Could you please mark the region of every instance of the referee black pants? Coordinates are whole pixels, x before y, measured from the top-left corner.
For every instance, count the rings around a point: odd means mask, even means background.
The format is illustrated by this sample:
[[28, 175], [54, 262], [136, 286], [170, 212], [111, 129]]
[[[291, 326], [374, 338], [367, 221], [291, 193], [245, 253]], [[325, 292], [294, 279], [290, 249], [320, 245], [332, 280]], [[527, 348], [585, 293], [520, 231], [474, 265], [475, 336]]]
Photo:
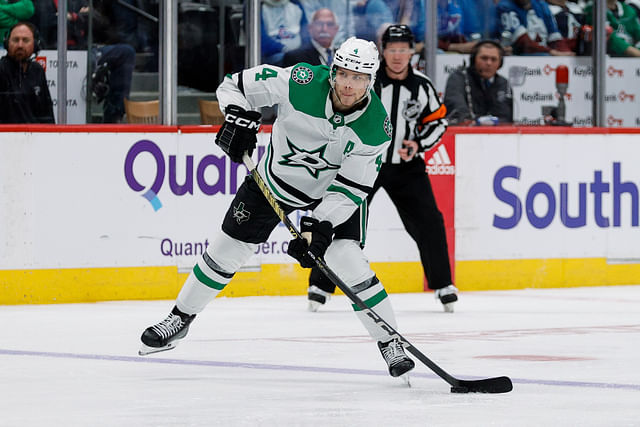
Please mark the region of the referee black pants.
[[[383, 164], [372, 191], [368, 197], [369, 204], [378, 190], [384, 188], [397, 210], [405, 228], [417, 245], [425, 276], [430, 289], [440, 289], [452, 284], [451, 273], [443, 215], [438, 208], [428, 175], [425, 170], [425, 163], [421, 157], [416, 157], [412, 161], [399, 164]], [[328, 280], [317, 268], [313, 268], [310, 275], [309, 284], [314, 285], [330, 293], [335, 292], [335, 285]], [[338, 228], [334, 238], [346, 238], [341, 236]], [[359, 217], [361, 213], [357, 210], [354, 214]]]

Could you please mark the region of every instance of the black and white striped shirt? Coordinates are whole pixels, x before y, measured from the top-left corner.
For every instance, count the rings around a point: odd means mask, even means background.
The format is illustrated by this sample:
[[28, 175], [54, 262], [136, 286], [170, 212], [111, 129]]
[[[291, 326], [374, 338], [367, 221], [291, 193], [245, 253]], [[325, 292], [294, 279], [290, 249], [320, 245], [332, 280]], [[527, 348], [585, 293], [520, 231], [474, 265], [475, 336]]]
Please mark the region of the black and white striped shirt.
[[385, 71], [385, 64], [383, 60], [378, 71], [374, 89], [388, 113], [393, 127], [393, 135], [392, 142], [388, 149], [384, 162], [397, 164], [402, 162], [397, 150], [403, 147], [403, 140], [415, 140], [421, 146], [420, 151], [426, 151], [439, 142], [447, 127], [446, 109], [441, 102], [433, 85], [429, 78], [422, 73], [409, 67], [409, 73], [405, 80], [394, 80], [388, 77]]

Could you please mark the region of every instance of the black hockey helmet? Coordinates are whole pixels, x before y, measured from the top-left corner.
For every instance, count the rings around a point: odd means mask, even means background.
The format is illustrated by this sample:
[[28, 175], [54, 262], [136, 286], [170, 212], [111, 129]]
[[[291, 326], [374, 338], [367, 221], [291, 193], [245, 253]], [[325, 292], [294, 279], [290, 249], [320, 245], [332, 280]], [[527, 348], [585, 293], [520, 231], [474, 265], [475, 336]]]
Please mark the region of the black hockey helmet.
[[413, 49], [415, 40], [414, 36], [409, 26], [405, 25], [393, 24], [388, 27], [384, 32], [381, 40], [383, 49], [386, 48], [387, 43], [394, 42], [408, 42]]

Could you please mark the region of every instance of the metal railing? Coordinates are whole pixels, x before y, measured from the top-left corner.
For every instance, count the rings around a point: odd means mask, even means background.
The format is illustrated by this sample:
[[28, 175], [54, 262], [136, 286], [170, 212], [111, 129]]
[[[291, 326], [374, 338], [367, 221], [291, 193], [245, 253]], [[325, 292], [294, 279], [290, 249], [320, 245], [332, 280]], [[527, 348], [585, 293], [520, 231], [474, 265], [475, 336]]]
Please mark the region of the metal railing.
[[[119, 0], [118, 3], [159, 25], [160, 42], [160, 64], [159, 68], [161, 112], [162, 124], [173, 125], [177, 124], [177, 99], [178, 1], [160, 1], [160, 18]], [[606, 54], [606, 1], [597, 1], [594, 8], [593, 80], [593, 125], [605, 126], [604, 102], [606, 90], [605, 82]], [[245, 31], [247, 36], [245, 62], [247, 66], [257, 65], [261, 62], [260, 29], [260, 0], [249, 0], [244, 3], [246, 8]], [[437, 0], [425, 0], [425, 40], [423, 53], [425, 61], [425, 70], [435, 83], [435, 75], [437, 44], [437, 24], [436, 20]], [[60, 43], [58, 51], [58, 75], [57, 93], [58, 97], [57, 114], [59, 124], [65, 124], [67, 120], [67, 70], [65, 66], [67, 57], [66, 44]], [[67, 22], [66, 18], [67, 0], [58, 0], [58, 40], [67, 40]], [[91, 88], [90, 79], [87, 79], [87, 110], [91, 108]], [[89, 31], [89, 49], [91, 49], [91, 31]], [[91, 75], [91, 63], [89, 59], [88, 74]], [[225, 29], [222, 25], [219, 31], [224, 34]], [[223, 71], [223, 64], [218, 68]], [[223, 35], [219, 40], [225, 40]], [[220, 22], [225, 22], [221, 17]]]

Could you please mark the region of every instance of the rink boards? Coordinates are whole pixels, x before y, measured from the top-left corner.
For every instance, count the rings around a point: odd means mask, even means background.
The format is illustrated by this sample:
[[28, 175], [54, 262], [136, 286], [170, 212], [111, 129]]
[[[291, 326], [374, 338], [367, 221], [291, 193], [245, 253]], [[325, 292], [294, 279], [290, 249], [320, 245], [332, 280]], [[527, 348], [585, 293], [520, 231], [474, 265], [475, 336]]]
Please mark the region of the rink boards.
[[[242, 165], [232, 164], [213, 143], [213, 127], [179, 127], [31, 126], [4, 128], [0, 140], [0, 304], [7, 304], [174, 298], [193, 263], [210, 242], [247, 171]], [[639, 195], [640, 171], [636, 165], [640, 155], [637, 129], [565, 129], [535, 128], [462, 129], [450, 128], [442, 145], [428, 153], [426, 162], [447, 227], [451, 259], [455, 261], [455, 284], [463, 290], [637, 284], [640, 273]], [[416, 292], [425, 288], [417, 251], [385, 194], [379, 193], [372, 204], [366, 251], [373, 268], [390, 292]], [[285, 254], [289, 232], [280, 225], [224, 291], [225, 296], [304, 294], [307, 274]], [[254, 160], [263, 155], [270, 133], [261, 133]], [[300, 213], [290, 217], [297, 223]]]

